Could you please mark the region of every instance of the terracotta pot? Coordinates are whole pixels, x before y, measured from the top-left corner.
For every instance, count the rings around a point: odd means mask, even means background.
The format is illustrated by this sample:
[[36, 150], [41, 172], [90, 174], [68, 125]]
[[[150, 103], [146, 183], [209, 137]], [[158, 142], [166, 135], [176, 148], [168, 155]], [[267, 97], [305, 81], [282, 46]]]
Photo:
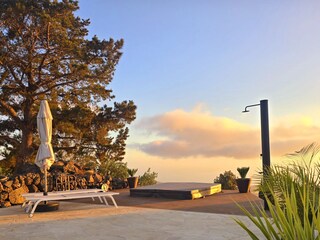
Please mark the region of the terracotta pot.
[[138, 184], [138, 177], [128, 177], [127, 179], [129, 187], [130, 188], [136, 188]]
[[236, 180], [239, 192], [242, 193], [247, 193], [249, 191], [251, 180], [250, 178], [240, 178], [236, 179]]

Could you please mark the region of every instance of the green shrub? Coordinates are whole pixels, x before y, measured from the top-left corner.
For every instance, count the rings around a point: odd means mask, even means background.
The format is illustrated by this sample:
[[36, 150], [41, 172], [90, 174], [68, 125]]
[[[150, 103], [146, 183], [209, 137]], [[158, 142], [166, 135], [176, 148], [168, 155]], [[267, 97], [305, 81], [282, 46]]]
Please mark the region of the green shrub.
[[151, 172], [150, 167], [139, 179], [139, 185], [141, 186], [152, 185], [157, 183], [157, 182], [156, 178], [158, 177], [158, 173], [154, 172]]
[[230, 171], [225, 171], [224, 174], [221, 174], [214, 179], [214, 183], [220, 183], [222, 188], [222, 189], [227, 190], [236, 190], [237, 188], [236, 179], [236, 175], [229, 170]]
[[113, 178], [126, 179], [128, 176], [128, 170], [127, 163], [122, 162], [118, 161], [110, 160], [103, 163], [99, 166], [99, 170], [103, 175], [107, 175], [112, 177]]
[[12, 168], [8, 168], [0, 166], [0, 176], [11, 176], [13, 172], [13, 169]]
[[[239, 206], [248, 217], [267, 239], [297, 239], [301, 240], [308, 239], [319, 239], [318, 233], [320, 232], [320, 211], [319, 213], [320, 200], [319, 196], [320, 192], [320, 166], [319, 162], [314, 163], [315, 158], [319, 158], [319, 148], [314, 143], [293, 154], [289, 155], [290, 158], [295, 158], [293, 162], [286, 166], [276, 166], [272, 167], [267, 171], [267, 175], [263, 180], [259, 188], [263, 194], [269, 208], [270, 212], [267, 212], [259, 206], [252, 205], [253, 214], [250, 214], [244, 207]], [[236, 221], [249, 235], [253, 239], [260, 239], [241, 221], [236, 218]]]
[[14, 168], [16, 164], [16, 158], [14, 157], [9, 157], [9, 155], [6, 159], [0, 160], [0, 175], [5, 176], [11, 176], [13, 174]]

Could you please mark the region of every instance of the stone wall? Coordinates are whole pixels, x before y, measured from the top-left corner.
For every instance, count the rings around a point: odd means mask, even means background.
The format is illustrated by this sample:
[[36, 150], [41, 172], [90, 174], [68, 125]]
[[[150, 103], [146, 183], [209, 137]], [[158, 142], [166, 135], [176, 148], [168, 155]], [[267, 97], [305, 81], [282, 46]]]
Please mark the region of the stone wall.
[[[58, 161], [52, 165], [48, 173], [48, 192], [54, 191], [94, 188], [101, 188], [102, 184], [106, 183], [109, 185], [109, 189], [122, 188], [127, 188], [126, 180], [114, 179], [108, 176], [103, 176], [93, 170], [83, 168], [77, 164], [71, 161], [70, 162]], [[44, 192], [44, 176], [35, 165], [32, 165], [27, 173], [21, 175], [17, 175], [9, 177], [0, 177], [0, 207], [9, 207], [12, 205], [22, 204], [24, 202], [23, 193], [34, 192]]]

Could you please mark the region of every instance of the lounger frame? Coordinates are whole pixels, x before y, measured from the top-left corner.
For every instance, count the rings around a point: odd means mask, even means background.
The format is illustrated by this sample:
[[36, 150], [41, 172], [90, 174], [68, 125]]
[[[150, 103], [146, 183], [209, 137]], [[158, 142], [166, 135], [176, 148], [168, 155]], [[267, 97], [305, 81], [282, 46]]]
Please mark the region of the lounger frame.
[[101, 202], [105, 203], [106, 206], [110, 206], [109, 205], [107, 201], [107, 198], [111, 199], [111, 200], [116, 208], [118, 208], [118, 206], [114, 198], [113, 197], [114, 195], [118, 195], [120, 193], [112, 192], [83, 192], [85, 191], [71, 192], [74, 191], [78, 191], [76, 190], [71, 190], [73, 191], [63, 191], [59, 193], [53, 193], [46, 195], [34, 194], [36, 195], [28, 194], [30, 195], [24, 194], [25, 200], [26, 198], [27, 205], [25, 209], [26, 213], [29, 213], [29, 218], [33, 217], [35, 211], [39, 203], [48, 201], [52, 201], [67, 200], [74, 199], [93, 198], [97, 197], [99, 198]]

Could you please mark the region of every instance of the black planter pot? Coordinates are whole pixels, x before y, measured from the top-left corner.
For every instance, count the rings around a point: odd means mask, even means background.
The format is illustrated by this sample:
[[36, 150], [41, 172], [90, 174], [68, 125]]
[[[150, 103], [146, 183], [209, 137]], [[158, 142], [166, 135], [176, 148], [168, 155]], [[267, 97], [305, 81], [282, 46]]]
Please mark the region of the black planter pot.
[[129, 187], [130, 188], [136, 188], [138, 184], [138, 177], [128, 177], [127, 179]]
[[251, 180], [250, 178], [240, 178], [236, 179], [236, 180], [239, 192], [242, 193], [247, 193], [249, 191]]

